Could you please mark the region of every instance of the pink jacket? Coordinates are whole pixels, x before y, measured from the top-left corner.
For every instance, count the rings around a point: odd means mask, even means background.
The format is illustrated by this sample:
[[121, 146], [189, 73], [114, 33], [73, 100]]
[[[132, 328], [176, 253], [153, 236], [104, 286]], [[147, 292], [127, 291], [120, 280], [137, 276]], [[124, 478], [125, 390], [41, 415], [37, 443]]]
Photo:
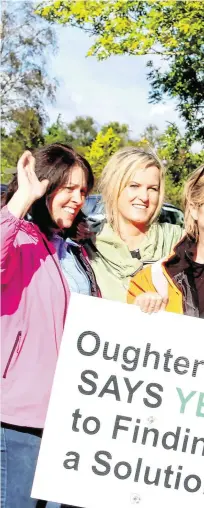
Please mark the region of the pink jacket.
[[66, 314], [70, 295], [67, 283], [62, 273], [54, 246], [46, 239], [37, 226], [22, 219], [16, 219], [5, 206], [1, 212], [1, 272], [2, 294], [1, 314], [2, 358], [2, 410], [1, 421], [8, 423], [23, 426], [43, 428], [63, 329]]

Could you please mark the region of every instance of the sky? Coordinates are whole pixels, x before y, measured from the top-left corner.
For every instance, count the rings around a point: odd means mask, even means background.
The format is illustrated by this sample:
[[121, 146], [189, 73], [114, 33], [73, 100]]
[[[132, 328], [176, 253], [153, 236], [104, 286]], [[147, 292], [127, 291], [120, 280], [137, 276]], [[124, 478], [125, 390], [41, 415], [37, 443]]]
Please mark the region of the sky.
[[[50, 123], [54, 122], [59, 114], [64, 122], [70, 122], [77, 116], [92, 116], [100, 126], [111, 121], [115, 121], [128, 124], [130, 129], [130, 136], [136, 137], [142, 133], [147, 125], [154, 124], [162, 131], [168, 126], [168, 122], [175, 122], [183, 132], [183, 124], [176, 111], [174, 100], [169, 100], [164, 103], [154, 104], [148, 104], [148, 93], [151, 87], [147, 79], [146, 61], [150, 58], [141, 56], [113, 56], [104, 61], [99, 61], [94, 57], [86, 57], [86, 53], [91, 45], [91, 38], [80, 29], [66, 26], [58, 26], [57, 31], [59, 51], [51, 60], [52, 73], [58, 80], [60, 85], [57, 91], [55, 105], [47, 107]], [[162, 65], [158, 58], [156, 63]]]

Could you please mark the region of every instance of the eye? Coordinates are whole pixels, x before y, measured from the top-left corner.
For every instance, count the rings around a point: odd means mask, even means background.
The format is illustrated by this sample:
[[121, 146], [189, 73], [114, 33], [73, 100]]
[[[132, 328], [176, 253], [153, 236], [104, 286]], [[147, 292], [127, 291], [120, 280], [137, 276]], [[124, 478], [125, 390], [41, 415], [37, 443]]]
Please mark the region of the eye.
[[138, 188], [139, 186], [139, 184], [135, 183], [133, 185], [133, 183], [129, 185], [131, 189], [132, 188]]
[[155, 187], [150, 187], [149, 190], [153, 190], [154, 191], [159, 192], [159, 188]]

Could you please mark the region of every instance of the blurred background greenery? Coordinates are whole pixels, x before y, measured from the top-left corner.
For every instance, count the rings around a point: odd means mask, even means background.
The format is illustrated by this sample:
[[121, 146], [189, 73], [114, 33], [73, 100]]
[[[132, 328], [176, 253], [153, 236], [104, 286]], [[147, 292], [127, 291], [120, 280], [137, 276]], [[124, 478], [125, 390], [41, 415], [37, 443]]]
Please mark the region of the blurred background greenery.
[[[203, 72], [204, 2], [174, 0], [156, 2], [151, 0], [146, 1], [126, 0], [75, 1], [69, 0], [44, 1], [39, 5], [30, 1], [13, 2], [11, 9], [11, 2], [2, 0], [1, 51], [2, 74], [1, 87], [1, 176], [3, 184], [9, 182], [18, 159], [24, 149], [33, 149], [49, 143], [58, 142], [71, 144], [91, 162], [96, 179], [94, 192], [97, 192], [97, 183], [102, 170], [108, 159], [118, 148], [126, 145], [145, 146], [151, 145], [164, 162], [167, 174], [165, 199], [175, 205], [180, 206], [183, 183], [191, 171], [203, 161], [204, 152], [202, 146], [204, 137], [203, 116]], [[72, 122], [66, 123], [59, 114], [54, 123], [50, 123], [45, 104], [54, 102], [58, 85], [57, 80], [52, 78], [49, 72], [48, 59], [49, 54], [57, 53], [58, 47], [55, 27], [59, 24], [77, 26], [81, 30], [88, 30], [95, 38], [95, 43], [89, 48], [88, 56], [93, 55], [102, 60], [112, 55], [126, 54], [138, 56], [150, 55], [150, 59], [147, 63], [147, 78], [150, 83], [149, 102], [154, 103], [162, 102], [166, 95], [177, 100], [177, 110], [185, 125], [185, 131], [181, 133], [176, 123], [167, 122], [167, 128], [160, 132], [156, 125], [149, 123], [137, 137], [133, 136], [129, 125], [113, 120], [101, 126], [96, 119], [89, 116], [78, 115]], [[157, 53], [169, 64], [165, 70], [154, 68], [151, 55]], [[200, 149], [195, 153], [191, 148], [194, 141], [200, 142]]]

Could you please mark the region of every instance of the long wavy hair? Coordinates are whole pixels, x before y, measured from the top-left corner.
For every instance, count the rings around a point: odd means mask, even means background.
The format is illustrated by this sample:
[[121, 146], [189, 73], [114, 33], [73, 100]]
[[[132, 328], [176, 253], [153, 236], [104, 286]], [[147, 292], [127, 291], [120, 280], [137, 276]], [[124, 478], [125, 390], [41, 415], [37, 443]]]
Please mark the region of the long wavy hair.
[[[35, 171], [39, 180], [47, 179], [49, 180], [49, 184], [45, 194], [39, 199], [34, 202], [29, 212], [32, 218], [32, 222], [36, 224], [43, 233], [49, 238], [51, 237], [53, 230], [56, 226], [51, 217], [46, 203], [51, 195], [67, 181], [71, 169], [76, 165], [81, 167], [84, 172], [86, 178], [88, 193], [91, 191], [94, 185], [94, 176], [90, 165], [86, 159], [75, 151], [71, 146], [59, 143], [54, 143], [37, 150], [32, 153], [35, 158]], [[18, 187], [17, 172], [8, 187], [7, 191], [2, 198], [2, 206], [8, 203]], [[82, 211], [80, 211], [74, 221], [73, 225], [64, 232], [65, 236], [75, 237], [76, 235], [77, 226], [83, 221], [85, 217]]]
[[199, 236], [198, 225], [196, 220], [192, 217], [191, 210], [191, 205], [195, 208], [199, 208], [204, 202], [204, 164], [200, 165], [190, 176], [187, 181], [184, 188], [184, 205], [185, 213], [184, 211], [185, 221], [185, 230], [188, 235], [198, 241]]

